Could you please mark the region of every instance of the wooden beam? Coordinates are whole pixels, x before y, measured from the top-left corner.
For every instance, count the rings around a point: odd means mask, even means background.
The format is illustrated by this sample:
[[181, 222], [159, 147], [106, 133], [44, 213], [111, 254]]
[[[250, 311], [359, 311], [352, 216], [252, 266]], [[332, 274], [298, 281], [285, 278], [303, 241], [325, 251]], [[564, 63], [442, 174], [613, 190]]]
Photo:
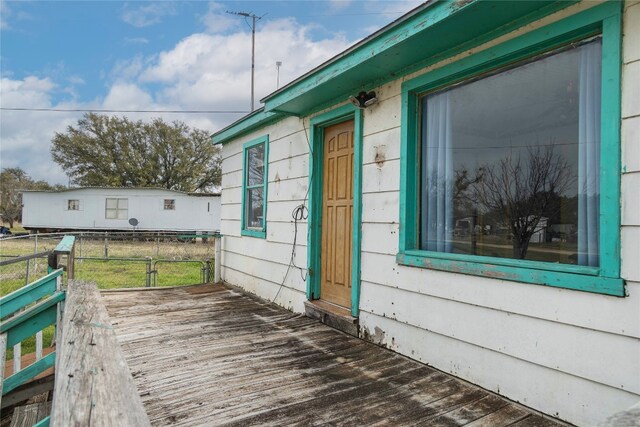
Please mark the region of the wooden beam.
[[79, 281], [70, 281], [68, 286], [61, 340], [58, 351], [53, 411], [51, 417], [51, 425], [125, 425], [150, 426], [149, 420], [143, 406], [109, 319], [108, 314], [95, 284]]

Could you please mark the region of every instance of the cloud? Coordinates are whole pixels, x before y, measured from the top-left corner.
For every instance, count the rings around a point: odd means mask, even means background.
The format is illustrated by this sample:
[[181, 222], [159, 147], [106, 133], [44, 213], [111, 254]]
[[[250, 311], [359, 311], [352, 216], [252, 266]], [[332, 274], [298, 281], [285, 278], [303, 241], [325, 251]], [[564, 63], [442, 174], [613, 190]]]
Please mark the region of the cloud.
[[132, 8], [127, 4], [125, 4], [122, 14], [122, 20], [126, 23], [138, 28], [150, 26], [162, 22], [162, 18], [169, 15], [175, 15], [176, 11], [173, 3], [167, 2], [153, 2], [136, 8]]
[[11, 27], [8, 21], [8, 19], [11, 15], [12, 12], [8, 5], [8, 1], [2, 0], [0, 2], [0, 30], [6, 30], [11, 29]]
[[[248, 31], [229, 34], [194, 34], [180, 41], [173, 49], [162, 52], [140, 73], [139, 80], [141, 84], [160, 84], [164, 87], [158, 92], [158, 100], [201, 108], [216, 109], [211, 106], [229, 107], [245, 109], [249, 104], [251, 45], [251, 35]], [[341, 33], [319, 40], [313, 40], [310, 35], [312, 27], [299, 24], [293, 19], [280, 19], [266, 22], [256, 32], [256, 100], [265, 96], [276, 89], [276, 61], [281, 61], [280, 78], [281, 86], [325, 61], [349, 46], [351, 42]]]
[[[2, 142], [0, 148], [0, 164], [1, 168], [12, 167], [21, 167], [35, 179], [43, 179], [53, 183], [66, 183], [67, 179], [61, 168], [51, 161], [49, 153], [50, 140], [56, 132], [64, 131], [65, 127], [74, 123], [80, 114], [74, 113], [43, 113], [31, 111], [1, 111], [1, 118], [0, 138]], [[49, 108], [53, 107], [51, 100], [58, 86], [48, 78], [40, 78], [33, 76], [29, 76], [21, 80], [2, 78], [0, 84], [0, 97], [3, 101], [3, 107], [44, 108]]]
[[222, 33], [237, 27], [242, 22], [239, 16], [234, 16], [227, 13], [224, 5], [216, 2], [209, 2], [207, 13], [200, 17], [200, 22], [204, 24], [207, 33]]
[[84, 79], [78, 76], [71, 76], [67, 78], [67, 81], [73, 85], [84, 85], [85, 83]]
[[329, 0], [329, 8], [332, 12], [336, 12], [344, 10], [348, 8], [353, 2], [352, 0]]
[[149, 42], [148, 38], [141, 37], [127, 38], [129, 37], [123, 39], [126, 44], [148, 44]]

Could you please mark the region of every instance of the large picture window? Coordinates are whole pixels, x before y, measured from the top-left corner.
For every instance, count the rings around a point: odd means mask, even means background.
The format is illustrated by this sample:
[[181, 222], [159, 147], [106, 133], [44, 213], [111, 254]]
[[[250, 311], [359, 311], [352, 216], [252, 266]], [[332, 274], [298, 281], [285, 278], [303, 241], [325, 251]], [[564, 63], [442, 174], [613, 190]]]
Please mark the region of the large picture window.
[[424, 95], [420, 99], [421, 115], [420, 249], [434, 251], [593, 266], [598, 266], [601, 78], [601, 41], [597, 39], [581, 45], [573, 46], [521, 63], [485, 77]]
[[619, 4], [607, 3], [448, 64], [403, 83], [399, 251], [396, 259], [399, 264], [494, 278], [624, 296], [624, 282], [620, 276], [620, 59], [621, 16]]
[[267, 189], [268, 141], [268, 137], [266, 136], [249, 142], [244, 145], [243, 191], [242, 222], [242, 234], [257, 237], [266, 237], [266, 211]]

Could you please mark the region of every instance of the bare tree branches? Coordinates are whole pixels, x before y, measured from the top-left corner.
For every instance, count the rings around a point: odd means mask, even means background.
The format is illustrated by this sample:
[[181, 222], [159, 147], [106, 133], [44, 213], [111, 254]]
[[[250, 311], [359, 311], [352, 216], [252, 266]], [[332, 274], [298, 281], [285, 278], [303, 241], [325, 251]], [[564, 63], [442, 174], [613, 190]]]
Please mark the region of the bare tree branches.
[[513, 258], [525, 259], [531, 238], [538, 229], [542, 218], [547, 218], [558, 213], [559, 206], [555, 201], [574, 183], [575, 178], [570, 166], [562, 155], [555, 153], [553, 144], [543, 147], [529, 147], [524, 160], [519, 155], [515, 158], [510, 154], [495, 164], [479, 168], [475, 182], [472, 188], [473, 197], [488, 211], [495, 212], [510, 229], [513, 239]]

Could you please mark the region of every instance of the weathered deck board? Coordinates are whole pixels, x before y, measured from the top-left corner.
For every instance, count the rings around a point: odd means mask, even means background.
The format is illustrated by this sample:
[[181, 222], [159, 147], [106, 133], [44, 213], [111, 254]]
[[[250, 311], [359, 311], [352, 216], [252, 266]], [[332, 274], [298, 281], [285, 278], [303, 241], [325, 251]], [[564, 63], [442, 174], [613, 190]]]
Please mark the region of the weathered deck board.
[[225, 287], [205, 285], [198, 287], [102, 293], [119, 341], [150, 420], [153, 425], [348, 425], [409, 425], [450, 426], [477, 425], [506, 426], [516, 422], [526, 425], [555, 425], [551, 421], [515, 404], [424, 365], [339, 332], [318, 323]]

